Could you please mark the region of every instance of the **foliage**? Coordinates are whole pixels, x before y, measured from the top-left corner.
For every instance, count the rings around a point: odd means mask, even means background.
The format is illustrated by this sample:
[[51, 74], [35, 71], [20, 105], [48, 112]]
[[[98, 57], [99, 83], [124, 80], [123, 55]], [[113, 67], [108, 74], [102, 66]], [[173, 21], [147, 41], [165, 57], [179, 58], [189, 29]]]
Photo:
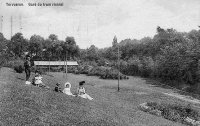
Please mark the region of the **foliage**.
[[19, 65], [23, 66], [23, 62], [24, 64], [23, 60], [19, 59], [21, 58], [13, 59], [15, 58], [11, 58], [7, 60], [3, 65], [5, 67], [14, 68], [16, 66], [21, 66]]
[[14, 70], [18, 73], [23, 73], [24, 69], [22, 65], [16, 65], [15, 67], [14, 65]]
[[9, 52], [14, 54], [14, 56], [16, 56], [21, 57], [26, 50], [27, 52], [28, 42], [25, 38], [24, 40], [24, 38], [22, 34], [23, 33], [17, 33], [13, 36], [12, 37], [10, 42], [9, 40], [8, 47]]
[[189, 103], [187, 106], [185, 106], [178, 104], [179, 105], [175, 104], [168, 104], [153, 102], [148, 102], [147, 105], [152, 109], [150, 110], [154, 110], [156, 109], [162, 111], [162, 116], [167, 119], [178, 122], [183, 122], [186, 117], [187, 117], [191, 118], [195, 120], [199, 120], [200, 116], [199, 111], [196, 110], [191, 107]]
[[34, 35], [32, 36], [31, 37], [29, 42], [30, 44], [29, 45], [29, 49], [28, 49], [30, 52], [31, 56], [34, 54], [36, 54], [36, 56], [40, 56], [41, 58], [42, 50], [43, 46], [42, 48], [42, 43], [44, 40], [45, 39], [38, 35]]
[[[99, 70], [90, 71], [87, 67], [88, 65], [96, 68], [101, 66], [110, 67], [117, 69], [119, 69], [122, 74], [129, 75], [147, 77], [152, 77], [163, 80], [165, 82], [176, 81], [181, 83], [185, 83], [191, 86], [191, 87], [197, 85], [200, 81], [200, 69], [199, 65], [200, 53], [200, 30], [193, 30], [187, 33], [185, 32], [179, 32], [172, 28], [164, 29], [158, 26], [157, 29], [157, 33], [151, 38], [149, 37], [145, 37], [139, 40], [135, 39], [125, 39], [120, 42], [117, 41], [117, 37], [114, 36], [111, 47], [100, 49], [92, 45], [86, 49], [80, 49], [76, 43], [75, 38], [71, 36], [67, 36], [65, 41], [59, 40], [58, 36], [54, 34], [50, 34], [48, 38], [46, 39], [38, 35], [31, 36], [30, 40], [25, 39], [21, 33], [17, 33], [12, 37], [10, 41], [4, 38], [3, 34], [0, 34], [0, 41], [2, 42], [0, 45], [0, 54], [2, 60], [1, 64], [7, 64], [10, 57], [14, 57], [15, 60], [18, 57], [23, 57], [24, 52], [29, 52], [33, 56], [33, 60], [54, 60], [58, 61], [69, 60], [77, 60], [82, 66], [78, 67], [75, 73], [83, 73], [91, 75], [97, 75]], [[109, 72], [108, 77], [111, 73], [114, 79], [115, 77], [114, 70]], [[119, 62], [117, 61], [119, 56]], [[119, 64], [120, 68], [117, 68]], [[103, 74], [101, 78], [104, 78]]]
[[120, 72], [116, 69], [110, 68], [112, 69], [106, 69], [106, 71], [102, 74], [101, 74], [100, 78], [105, 79], [118, 79], [118, 76], [120, 80], [124, 79], [128, 79], [130, 78], [126, 76]]
[[90, 70], [89, 71], [87, 75], [90, 76], [101, 76], [105, 74], [106, 72], [106, 68], [100, 67], [94, 67]]

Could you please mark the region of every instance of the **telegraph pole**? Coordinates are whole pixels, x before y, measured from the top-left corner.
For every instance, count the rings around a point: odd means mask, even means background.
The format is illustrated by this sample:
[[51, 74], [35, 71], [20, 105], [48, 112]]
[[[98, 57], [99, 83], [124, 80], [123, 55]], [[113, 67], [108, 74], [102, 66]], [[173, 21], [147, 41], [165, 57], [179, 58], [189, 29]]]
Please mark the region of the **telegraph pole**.
[[3, 16], [1, 16], [1, 33], [3, 33]]
[[66, 80], [67, 78], [67, 50], [66, 52]]
[[21, 34], [22, 32], [22, 20], [21, 22], [22, 18], [20, 15], [19, 19], [20, 21], [20, 25], [19, 23], [20, 26], [20, 30], [19, 28]]
[[11, 39], [13, 34], [13, 33], [12, 29], [13, 30], [12, 28], [13, 26], [12, 22], [13, 24], [13, 19], [11, 15]]
[[118, 92], [120, 90], [119, 86], [120, 74], [120, 70], [119, 57], [119, 44], [117, 44], [118, 48]]
[[[49, 52], [49, 76], [50, 74], [50, 64], [51, 52]], [[52, 24], [48, 25], [48, 35], [49, 33], [49, 26]]]
[[49, 57], [49, 76], [50, 74], [50, 55]]

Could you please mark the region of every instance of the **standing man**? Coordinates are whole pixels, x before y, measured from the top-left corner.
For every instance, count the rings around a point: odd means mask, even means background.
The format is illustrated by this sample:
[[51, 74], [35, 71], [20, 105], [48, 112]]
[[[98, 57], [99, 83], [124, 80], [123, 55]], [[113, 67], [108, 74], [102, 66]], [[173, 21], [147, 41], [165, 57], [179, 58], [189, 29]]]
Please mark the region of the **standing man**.
[[31, 84], [31, 82], [29, 80], [31, 72], [31, 67], [33, 64], [31, 62], [30, 57], [28, 54], [26, 57], [26, 62], [25, 60], [24, 65], [26, 76], [26, 80], [25, 84]]

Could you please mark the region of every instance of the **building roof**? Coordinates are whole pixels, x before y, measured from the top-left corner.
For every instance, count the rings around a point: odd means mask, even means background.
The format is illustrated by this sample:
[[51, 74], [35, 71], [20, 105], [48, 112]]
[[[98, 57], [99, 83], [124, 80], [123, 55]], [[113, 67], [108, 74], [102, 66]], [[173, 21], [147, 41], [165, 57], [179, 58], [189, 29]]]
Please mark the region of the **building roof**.
[[[48, 65], [52, 66], [56, 65], [54, 66], [61, 66], [66, 65], [66, 61], [34, 61], [34, 64], [38, 66], [48, 66]], [[77, 61], [67, 61], [67, 65], [70, 65], [68, 66], [73, 65], [73, 66], [76, 65], [77, 66], [78, 65]]]

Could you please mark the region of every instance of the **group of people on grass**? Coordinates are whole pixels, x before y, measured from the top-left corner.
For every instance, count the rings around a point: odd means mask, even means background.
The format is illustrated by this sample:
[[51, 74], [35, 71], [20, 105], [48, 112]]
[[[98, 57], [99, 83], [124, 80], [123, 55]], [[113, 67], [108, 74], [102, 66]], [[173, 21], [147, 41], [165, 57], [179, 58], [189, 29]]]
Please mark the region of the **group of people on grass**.
[[79, 86], [77, 90], [77, 94], [75, 95], [71, 93], [71, 84], [68, 82], [65, 83], [65, 86], [63, 90], [61, 90], [60, 85], [59, 83], [56, 84], [55, 91], [57, 92], [61, 92], [68, 95], [73, 96], [79, 96], [86, 99], [92, 100], [94, 99], [87, 94], [83, 85], [84, 85], [85, 81], [81, 81], [80, 83], [79, 81]]
[[[32, 84], [39, 87], [43, 87], [49, 89], [51, 88], [47, 86], [42, 82], [42, 78], [44, 77], [41, 76], [41, 72], [37, 70], [35, 71], [35, 75], [33, 79], [32, 78], [32, 82], [29, 81], [31, 71], [31, 67], [35, 64], [31, 63], [30, 56], [27, 56], [26, 59], [25, 63], [24, 61], [24, 65], [26, 76], [26, 80], [25, 84]], [[59, 83], [57, 83], [55, 88], [54, 91], [59, 92], [61, 92], [68, 95], [73, 96], [79, 96], [86, 99], [92, 100], [94, 99], [87, 94], [83, 85], [84, 85], [85, 81], [81, 81], [80, 83], [79, 81], [79, 86], [77, 90], [77, 94], [75, 95], [71, 93], [71, 84], [68, 82], [67, 81], [64, 85], [64, 89], [62, 90]]]

